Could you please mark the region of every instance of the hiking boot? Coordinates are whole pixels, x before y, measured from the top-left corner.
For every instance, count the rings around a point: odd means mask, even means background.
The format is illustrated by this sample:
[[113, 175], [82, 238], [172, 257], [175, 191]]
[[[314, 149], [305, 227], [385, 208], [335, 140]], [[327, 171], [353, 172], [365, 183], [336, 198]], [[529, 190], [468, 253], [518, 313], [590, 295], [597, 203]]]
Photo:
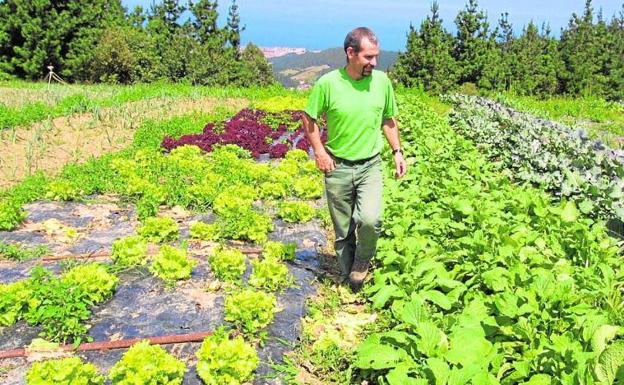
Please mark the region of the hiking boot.
[[358, 292], [362, 287], [365, 278], [366, 278], [370, 264], [370, 260], [363, 260], [355, 257], [353, 264], [351, 268], [351, 272], [349, 276], [349, 283], [351, 287], [354, 292]]

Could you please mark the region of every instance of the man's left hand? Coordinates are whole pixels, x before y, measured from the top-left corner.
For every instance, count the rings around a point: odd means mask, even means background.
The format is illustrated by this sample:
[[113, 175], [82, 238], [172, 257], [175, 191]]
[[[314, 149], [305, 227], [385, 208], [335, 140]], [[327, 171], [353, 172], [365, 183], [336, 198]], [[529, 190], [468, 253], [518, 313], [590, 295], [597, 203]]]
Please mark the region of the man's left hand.
[[401, 178], [406, 174], [407, 170], [407, 164], [403, 157], [402, 153], [401, 152], [397, 152], [394, 156], [395, 168], [395, 176], [397, 179]]

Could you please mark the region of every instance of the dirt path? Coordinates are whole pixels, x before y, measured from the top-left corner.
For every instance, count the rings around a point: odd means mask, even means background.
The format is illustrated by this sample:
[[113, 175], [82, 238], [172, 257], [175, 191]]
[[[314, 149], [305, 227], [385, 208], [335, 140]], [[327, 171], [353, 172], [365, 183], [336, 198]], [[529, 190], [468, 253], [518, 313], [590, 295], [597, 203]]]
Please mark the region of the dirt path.
[[131, 143], [135, 130], [147, 119], [165, 120], [172, 117], [196, 112], [203, 113], [211, 112], [218, 106], [231, 107], [234, 111], [243, 108], [249, 103], [244, 99], [190, 98], [158, 98], [128, 103], [116, 108], [101, 109], [90, 113], [76, 114], [42, 121], [28, 127], [0, 132], [0, 188], [10, 187], [36, 171], [43, 171], [47, 174], [56, 174], [66, 163], [79, 162], [124, 148]]

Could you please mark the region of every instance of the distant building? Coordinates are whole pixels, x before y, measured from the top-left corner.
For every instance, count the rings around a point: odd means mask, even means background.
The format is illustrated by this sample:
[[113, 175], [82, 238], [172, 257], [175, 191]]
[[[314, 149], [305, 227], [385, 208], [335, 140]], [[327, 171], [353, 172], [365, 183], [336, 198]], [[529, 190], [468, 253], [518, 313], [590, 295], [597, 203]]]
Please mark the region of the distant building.
[[310, 88], [311, 86], [311, 85], [302, 80], [300, 80], [298, 86], [295, 88], [298, 90], [306, 90]]
[[312, 51], [305, 48], [280, 47], [259, 47], [262, 52], [267, 59], [277, 57], [284, 56], [288, 54], [293, 54], [301, 55], [307, 52], [318, 52], [316, 51]]

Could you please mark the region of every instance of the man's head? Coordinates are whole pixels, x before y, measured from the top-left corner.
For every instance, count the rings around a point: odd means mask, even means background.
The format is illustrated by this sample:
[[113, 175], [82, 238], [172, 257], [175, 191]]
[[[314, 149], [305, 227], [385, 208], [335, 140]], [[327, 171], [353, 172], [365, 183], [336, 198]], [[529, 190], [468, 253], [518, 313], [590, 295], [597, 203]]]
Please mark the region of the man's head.
[[365, 27], [359, 27], [348, 33], [344, 42], [344, 49], [347, 56], [347, 64], [352, 67], [355, 71], [363, 77], [371, 75], [373, 68], [377, 65], [377, 61], [379, 53], [378, 40], [375, 34], [369, 29]]

